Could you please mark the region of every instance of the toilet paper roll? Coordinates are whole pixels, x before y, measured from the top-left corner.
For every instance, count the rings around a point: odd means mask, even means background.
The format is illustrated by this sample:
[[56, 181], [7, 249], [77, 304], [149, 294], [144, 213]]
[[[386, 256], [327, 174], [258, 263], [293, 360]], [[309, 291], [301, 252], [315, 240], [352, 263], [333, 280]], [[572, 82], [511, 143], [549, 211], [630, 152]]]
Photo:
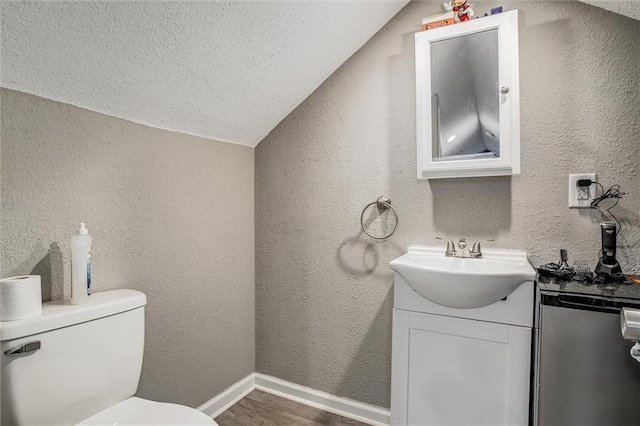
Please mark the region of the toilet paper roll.
[[0, 321], [11, 321], [23, 319], [41, 315], [42, 310], [41, 293], [41, 277], [38, 275], [28, 275], [6, 278], [0, 280]]

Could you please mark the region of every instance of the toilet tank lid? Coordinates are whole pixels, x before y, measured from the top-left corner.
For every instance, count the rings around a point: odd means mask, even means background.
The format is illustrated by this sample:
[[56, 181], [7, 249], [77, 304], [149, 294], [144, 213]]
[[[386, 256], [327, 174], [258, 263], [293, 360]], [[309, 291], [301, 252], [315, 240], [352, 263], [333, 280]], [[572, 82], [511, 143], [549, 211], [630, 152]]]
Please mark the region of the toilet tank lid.
[[146, 302], [146, 295], [136, 290], [121, 289], [109, 291], [93, 293], [86, 304], [78, 305], [71, 305], [69, 299], [58, 300], [44, 303], [42, 307], [42, 314], [39, 316], [21, 320], [0, 322], [0, 342], [24, 337], [78, 324], [113, 315], [145, 306]]

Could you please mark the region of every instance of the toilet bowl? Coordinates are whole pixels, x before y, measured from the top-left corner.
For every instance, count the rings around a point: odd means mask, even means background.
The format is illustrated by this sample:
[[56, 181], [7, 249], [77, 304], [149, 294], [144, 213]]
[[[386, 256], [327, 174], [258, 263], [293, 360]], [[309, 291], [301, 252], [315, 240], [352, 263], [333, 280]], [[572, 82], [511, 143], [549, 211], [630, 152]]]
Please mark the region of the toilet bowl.
[[212, 419], [203, 413], [195, 409], [175, 404], [155, 402], [135, 397], [132, 397], [82, 421], [79, 425], [109, 426], [120, 425], [217, 425]]
[[0, 322], [0, 350], [1, 362], [0, 385], [0, 425], [117, 425], [217, 425], [212, 419], [198, 410], [181, 405], [151, 401], [135, 397], [142, 365], [144, 344], [144, 310], [147, 296], [135, 290], [116, 290], [93, 294], [87, 304], [71, 305], [64, 301], [45, 302], [40, 317], [8, 322]]

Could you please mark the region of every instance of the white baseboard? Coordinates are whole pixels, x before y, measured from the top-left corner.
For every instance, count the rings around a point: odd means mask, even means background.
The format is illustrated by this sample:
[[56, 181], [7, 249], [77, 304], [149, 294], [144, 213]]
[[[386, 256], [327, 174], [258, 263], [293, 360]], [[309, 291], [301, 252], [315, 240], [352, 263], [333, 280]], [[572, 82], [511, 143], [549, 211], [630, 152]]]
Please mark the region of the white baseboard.
[[221, 393], [214, 397], [197, 408], [212, 418], [216, 417], [229, 408], [248, 394], [255, 389], [255, 373], [252, 373], [234, 384]]
[[319, 391], [267, 375], [256, 373], [252, 373], [231, 386], [223, 392], [196, 408], [214, 419], [255, 389], [263, 391], [316, 408], [371, 425], [376, 426], [388, 426], [390, 422], [390, 412], [385, 409], [353, 400], [335, 396], [325, 392]]
[[390, 423], [390, 411], [371, 405], [349, 399], [335, 396], [325, 392], [319, 391], [260, 373], [255, 373], [255, 388], [288, 399], [332, 413], [368, 424], [376, 426], [388, 426]]

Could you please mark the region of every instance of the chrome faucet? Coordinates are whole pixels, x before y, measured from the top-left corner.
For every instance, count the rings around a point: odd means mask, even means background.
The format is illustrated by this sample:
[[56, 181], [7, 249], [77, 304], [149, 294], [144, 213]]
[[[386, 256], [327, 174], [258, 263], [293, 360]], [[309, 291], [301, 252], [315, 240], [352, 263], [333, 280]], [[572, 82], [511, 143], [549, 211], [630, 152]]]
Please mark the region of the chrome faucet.
[[[472, 255], [470, 249], [469, 249], [465, 238], [461, 238], [457, 245], [456, 253], [455, 253], [454, 257], [470, 258]], [[478, 256], [474, 256], [472, 257], [476, 257]]]
[[446, 256], [454, 256], [456, 255], [456, 251], [455, 246], [452, 240], [451, 239], [447, 239], [440, 237], [435, 237], [435, 239], [440, 240], [447, 240], [447, 247], [445, 252]]
[[461, 238], [456, 246], [452, 240], [439, 237], [436, 237], [436, 239], [441, 240], [447, 240], [447, 247], [445, 253], [446, 256], [458, 257], [463, 258], [477, 258], [482, 257], [481, 246], [481, 242], [494, 242], [494, 240], [479, 240], [474, 243], [470, 250], [468, 246], [465, 238]]
[[482, 257], [481, 247], [481, 243], [484, 242], [492, 242], [496, 241], [493, 239], [489, 239], [491, 240], [479, 240], [474, 243], [470, 252], [472, 258], [473, 257]]

